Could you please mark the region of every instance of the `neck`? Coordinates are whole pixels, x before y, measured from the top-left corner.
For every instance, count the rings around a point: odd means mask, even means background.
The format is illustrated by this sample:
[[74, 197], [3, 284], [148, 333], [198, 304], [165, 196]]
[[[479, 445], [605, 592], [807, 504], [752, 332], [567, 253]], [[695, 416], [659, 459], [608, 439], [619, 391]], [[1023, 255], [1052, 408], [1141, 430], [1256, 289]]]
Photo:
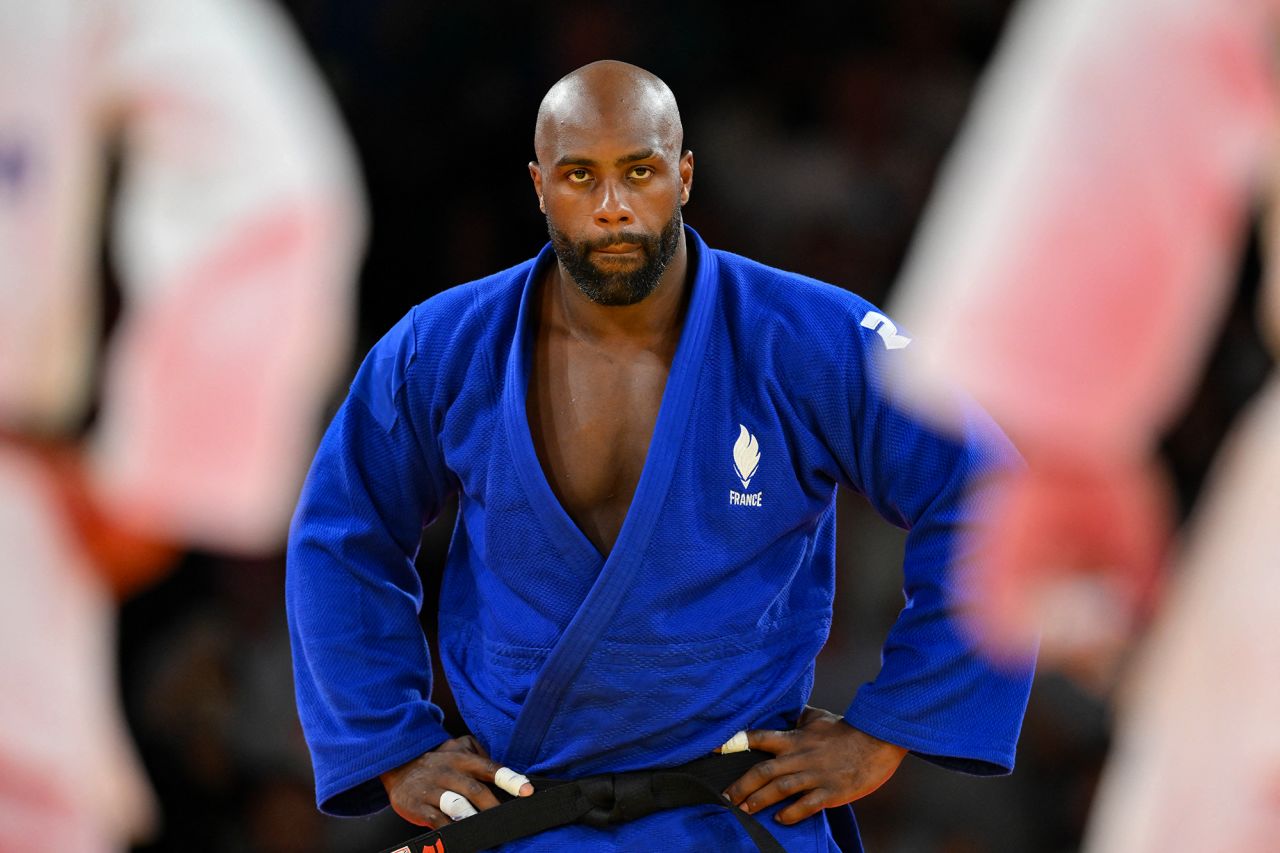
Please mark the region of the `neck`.
[[653, 292], [640, 302], [625, 306], [606, 306], [594, 302], [582, 293], [570, 275], [559, 262], [551, 269], [544, 299], [545, 317], [573, 337], [587, 342], [614, 345], [630, 345], [653, 348], [678, 339], [682, 326], [689, 288], [688, 277], [688, 253], [685, 235], [682, 231], [674, 254]]

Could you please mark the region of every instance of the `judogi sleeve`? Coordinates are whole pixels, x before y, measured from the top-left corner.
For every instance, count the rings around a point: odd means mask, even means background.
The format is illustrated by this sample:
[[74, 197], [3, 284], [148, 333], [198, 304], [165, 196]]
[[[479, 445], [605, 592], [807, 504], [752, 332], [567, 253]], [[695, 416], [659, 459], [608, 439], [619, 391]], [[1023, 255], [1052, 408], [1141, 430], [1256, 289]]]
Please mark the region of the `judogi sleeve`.
[[429, 651], [418, 618], [424, 594], [414, 563], [423, 526], [433, 520], [456, 486], [444, 466], [428, 405], [411, 401], [407, 383], [423, 381], [414, 325], [420, 309], [413, 310], [371, 350], [355, 378], [350, 393], [325, 434], [305, 484], [290, 532], [286, 592], [299, 712], [314, 764], [318, 805], [335, 815], [360, 815], [385, 807], [387, 800], [377, 776], [429, 750], [450, 737], [442, 725], [443, 713], [430, 699], [432, 684]]
[[363, 211], [353, 154], [327, 95], [280, 12], [260, 0], [123, 0], [110, 4], [102, 67], [95, 72], [111, 114], [103, 118], [122, 128], [122, 164], [112, 242], [124, 297], [124, 310], [108, 354], [103, 401], [90, 453], [100, 503], [137, 528], [206, 547], [252, 552], [276, 548], [282, 540], [315, 436], [317, 414], [347, 363], [355, 274], [363, 239]]
[[882, 667], [876, 679], [860, 688], [845, 715], [846, 721], [869, 734], [907, 748], [926, 759], [951, 768], [982, 775], [995, 775], [1012, 771], [1016, 744], [1030, 690], [1032, 662], [1014, 670], [999, 669], [980, 654], [956, 622], [956, 609], [977, 590], [965, 589], [966, 527], [981, 522], [969, 490], [983, 473], [1020, 462], [1010, 443], [978, 407], [957, 401], [964, 427], [956, 438], [927, 428], [891, 400], [879, 376], [885, 360], [908, 357], [907, 337], [876, 312], [865, 310], [851, 325], [848, 345], [841, 348], [844, 400], [832, 400], [827, 432], [847, 484], [862, 493], [885, 519], [908, 531], [903, 562], [905, 603], [882, 648]]

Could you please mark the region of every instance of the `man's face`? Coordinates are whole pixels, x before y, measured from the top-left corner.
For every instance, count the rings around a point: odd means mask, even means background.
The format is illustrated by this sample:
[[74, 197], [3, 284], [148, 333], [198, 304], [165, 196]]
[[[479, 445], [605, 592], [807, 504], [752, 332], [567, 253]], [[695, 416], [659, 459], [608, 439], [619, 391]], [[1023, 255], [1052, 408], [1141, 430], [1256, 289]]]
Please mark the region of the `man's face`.
[[692, 176], [692, 154], [679, 155], [679, 141], [624, 125], [630, 122], [598, 122], [560, 125], [531, 171], [547, 218], [548, 229], [556, 255], [583, 294], [597, 304], [615, 306], [636, 304], [654, 291], [680, 243], [682, 224], [681, 208]]

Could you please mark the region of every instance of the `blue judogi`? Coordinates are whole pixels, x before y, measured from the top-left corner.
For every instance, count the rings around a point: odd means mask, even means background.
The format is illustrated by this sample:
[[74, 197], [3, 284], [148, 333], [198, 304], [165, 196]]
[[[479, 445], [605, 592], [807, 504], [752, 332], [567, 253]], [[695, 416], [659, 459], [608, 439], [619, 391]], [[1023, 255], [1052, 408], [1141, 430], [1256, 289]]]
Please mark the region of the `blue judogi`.
[[[878, 359], [895, 357], [906, 341], [861, 298], [833, 286], [710, 249], [688, 229], [692, 293], [642, 475], [615, 545], [606, 559], [575, 525], [549, 488], [532, 443], [526, 411], [536, 289], [554, 255], [549, 246], [530, 262], [442, 293], [413, 308], [369, 353], [317, 453], [290, 532], [287, 596], [299, 709], [314, 761], [319, 806], [333, 815], [360, 815], [388, 805], [377, 776], [448, 739], [431, 699], [429, 652], [417, 617], [424, 593], [413, 563], [422, 528], [456, 492], [460, 509], [442, 581], [438, 650], [464, 720], [497, 761], [522, 771], [563, 778], [679, 764], [710, 752], [740, 729], [792, 727], [811, 690], [814, 659], [829, 633], [835, 578], [835, 493], [841, 483], [864, 494], [882, 516], [909, 531], [904, 560], [906, 604], [885, 643], [881, 673], [858, 691], [844, 718], [858, 728], [939, 763], [983, 775], [1010, 771], [1031, 677], [992, 669], [977, 656], [948, 618], [950, 565], [960, 559], [956, 531], [966, 521], [963, 491], [974, 474], [1013, 461], [1013, 450], [983, 414], [972, 411], [963, 441], [932, 432], [888, 399], [876, 378]], [[741, 833], [731, 815], [711, 806], [662, 812], [610, 831], [571, 826], [537, 838], [540, 849], [649, 850], [657, 837], [720, 850]], [[823, 816], [787, 828], [761, 817], [789, 851], [835, 850]]]

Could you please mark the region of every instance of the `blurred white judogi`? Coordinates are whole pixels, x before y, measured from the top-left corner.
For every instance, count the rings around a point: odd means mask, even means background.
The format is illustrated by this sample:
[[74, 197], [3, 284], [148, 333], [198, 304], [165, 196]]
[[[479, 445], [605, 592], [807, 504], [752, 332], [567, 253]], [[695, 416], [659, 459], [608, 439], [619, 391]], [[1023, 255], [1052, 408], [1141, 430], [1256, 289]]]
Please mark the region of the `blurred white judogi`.
[[[153, 819], [150, 796], [124, 732], [115, 695], [114, 599], [73, 529], [49, 467], [24, 439], [65, 435], [84, 419], [95, 375], [102, 374], [101, 408], [83, 451], [88, 488], [116, 521], [146, 536], [227, 551], [262, 551], [280, 544], [316, 434], [318, 411], [348, 355], [356, 265], [363, 238], [363, 212], [353, 160], [332, 107], [280, 13], [255, 0], [0, 0], [0, 850], [111, 850]], [[113, 137], [123, 145], [123, 171], [111, 219], [112, 247], [126, 304], [103, 366], [93, 364], [100, 321], [95, 278], [106, 147]]]
[[[917, 387], [927, 390], [936, 376], [956, 377], [978, 396], [1027, 453], [1039, 504], [1022, 503], [1024, 542], [1053, 537], [1094, 557], [1116, 557], [1116, 537], [1144, 538], [1150, 519], [1134, 501], [1160, 435], [1188, 396], [1229, 299], [1249, 204], [1270, 189], [1280, 94], [1274, 64], [1280, 40], [1280, 4], [1274, 0], [1031, 0], [1018, 9], [923, 226], [899, 291], [896, 317], [919, 341]], [[1117, 738], [1085, 848], [1096, 853], [1175, 851], [1275, 851], [1280, 837], [1280, 380], [1274, 374], [1228, 442], [1179, 559], [1183, 570], [1124, 693]], [[1274, 345], [1280, 338], [1280, 266], [1273, 226], [1263, 321]], [[1032, 602], [1024, 597], [993, 620], [1018, 622]], [[1089, 507], [1089, 496], [1118, 498], [1108, 507]], [[1086, 520], [1074, 533], [1061, 529], [1066, 518]]]

